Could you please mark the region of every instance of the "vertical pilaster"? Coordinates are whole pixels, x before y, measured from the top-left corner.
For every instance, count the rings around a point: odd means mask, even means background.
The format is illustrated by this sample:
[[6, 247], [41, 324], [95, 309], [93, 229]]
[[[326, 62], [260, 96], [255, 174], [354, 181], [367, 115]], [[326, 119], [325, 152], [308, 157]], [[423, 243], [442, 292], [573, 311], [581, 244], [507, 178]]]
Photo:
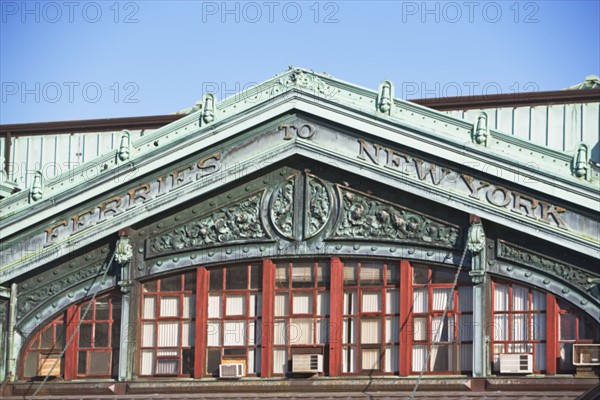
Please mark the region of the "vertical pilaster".
[[268, 258], [263, 261], [263, 284], [262, 307], [262, 330], [261, 353], [261, 377], [268, 377], [272, 376], [273, 356], [274, 306], [275, 272], [275, 264]]
[[79, 306], [75, 305], [72, 305], [67, 308], [65, 318], [65, 341], [73, 337], [73, 339], [69, 346], [65, 349], [64, 358], [64, 367], [63, 371], [65, 380], [71, 380], [76, 378], [77, 374], [77, 349], [79, 341], [79, 332], [76, 330], [79, 322]]
[[342, 263], [339, 258], [331, 258], [330, 289], [330, 328], [329, 351], [329, 376], [339, 376], [342, 371], [342, 339], [343, 317], [343, 268]]
[[411, 316], [411, 309], [413, 304], [412, 281], [412, 268], [408, 260], [401, 260], [400, 265], [400, 336], [401, 342], [399, 348], [399, 376], [407, 376], [411, 373], [412, 353], [412, 340], [413, 330]]
[[137, 318], [131, 318], [132, 314], [131, 303], [131, 293], [132, 289], [131, 270], [128, 262], [121, 267], [121, 279], [118, 283], [121, 289], [122, 296], [121, 299], [121, 318], [119, 352], [119, 360], [118, 381], [124, 381], [132, 378], [133, 372], [133, 361], [131, 345], [135, 343], [131, 340], [135, 337], [131, 334], [136, 332]]
[[557, 359], [559, 354], [558, 347], [558, 305], [555, 296], [547, 292], [546, 299], [546, 315], [547, 323], [546, 330], [547, 328], [546, 337], [546, 373], [549, 375], [553, 375], [557, 373]]
[[473, 348], [472, 371], [473, 377], [486, 377], [487, 356], [485, 334], [485, 329], [486, 301], [487, 297], [486, 288], [486, 275], [485, 271], [486, 259], [486, 242], [484, 230], [479, 217], [472, 215], [470, 217], [471, 225], [468, 232], [467, 244], [467, 248], [472, 254], [472, 262], [470, 274], [473, 284]]
[[11, 376], [10, 380], [15, 381], [17, 373], [16, 366], [16, 356], [17, 350], [20, 346], [15, 333], [17, 306], [17, 284], [13, 283], [11, 287], [9, 305], [9, 313], [8, 336], [8, 341], [7, 345], [8, 349], [8, 360], [6, 373]]
[[4, 381], [6, 375], [7, 355], [6, 350], [7, 346], [9, 325], [8, 321], [9, 317], [8, 308], [10, 296], [10, 290], [4, 287], [0, 287], [0, 382]]
[[195, 340], [194, 369], [194, 378], [200, 378], [206, 374], [206, 362], [207, 324], [208, 298], [210, 275], [208, 270], [204, 267], [197, 267], [197, 274], [196, 299], [196, 323], [195, 328], [196, 336]]

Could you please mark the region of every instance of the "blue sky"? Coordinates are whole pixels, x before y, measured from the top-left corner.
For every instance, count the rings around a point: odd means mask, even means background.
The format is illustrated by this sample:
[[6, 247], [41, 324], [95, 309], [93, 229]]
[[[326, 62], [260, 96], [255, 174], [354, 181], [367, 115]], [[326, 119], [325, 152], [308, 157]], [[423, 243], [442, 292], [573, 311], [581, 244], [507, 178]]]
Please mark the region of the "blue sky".
[[254, 2], [218, 1], [83, 1], [29, 2], [1, 0], [0, 29], [0, 123], [18, 123], [167, 114], [192, 106], [211, 87], [219, 99], [269, 78], [293, 65], [328, 73], [340, 79], [374, 89], [383, 78], [394, 81], [397, 98], [415, 98], [554, 90], [582, 82], [587, 74], [600, 75], [600, 1], [457, 1], [453, 2], [417, 1], [258, 1]]

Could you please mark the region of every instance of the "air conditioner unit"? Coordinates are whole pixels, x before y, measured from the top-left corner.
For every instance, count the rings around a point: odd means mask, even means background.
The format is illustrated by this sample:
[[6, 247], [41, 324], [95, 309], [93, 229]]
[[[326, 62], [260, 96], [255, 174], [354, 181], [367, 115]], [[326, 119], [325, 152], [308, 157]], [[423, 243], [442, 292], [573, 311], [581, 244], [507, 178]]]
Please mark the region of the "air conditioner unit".
[[596, 366], [600, 365], [600, 344], [573, 344], [573, 365], [578, 366]]
[[219, 364], [219, 377], [221, 378], [236, 379], [240, 378], [244, 376], [244, 364]]
[[500, 354], [499, 358], [500, 368], [500, 373], [521, 374], [529, 374], [533, 372], [533, 354], [518, 354]]
[[292, 373], [316, 373], [323, 372], [323, 356], [319, 354], [297, 354], [292, 356]]

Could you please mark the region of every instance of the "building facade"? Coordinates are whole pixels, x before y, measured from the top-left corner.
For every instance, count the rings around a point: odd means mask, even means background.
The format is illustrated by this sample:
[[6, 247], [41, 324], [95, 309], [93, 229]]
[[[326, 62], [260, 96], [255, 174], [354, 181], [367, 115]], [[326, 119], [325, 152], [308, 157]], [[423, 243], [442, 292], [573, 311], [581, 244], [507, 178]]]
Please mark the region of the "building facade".
[[220, 102], [207, 93], [197, 107], [175, 116], [121, 120], [94, 127], [102, 134], [64, 124], [2, 127], [5, 162], [2, 183], [0, 296], [2, 378], [4, 393], [140, 393], [162, 391], [329, 390], [341, 385], [350, 390], [411, 390], [418, 384], [429, 390], [509, 390], [516, 388], [584, 389], [598, 383], [600, 332], [599, 91], [567, 91], [517, 99], [457, 99], [441, 104], [425, 100], [422, 105], [394, 98], [393, 82], [383, 81], [376, 92], [302, 69], [291, 69], [256, 87]]

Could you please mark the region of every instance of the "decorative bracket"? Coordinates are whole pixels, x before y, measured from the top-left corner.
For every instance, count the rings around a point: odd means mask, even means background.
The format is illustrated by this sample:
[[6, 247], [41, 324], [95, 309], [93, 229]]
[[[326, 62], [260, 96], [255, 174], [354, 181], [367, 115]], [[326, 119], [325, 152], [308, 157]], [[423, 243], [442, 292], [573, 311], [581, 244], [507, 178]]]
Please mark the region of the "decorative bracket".
[[215, 117], [215, 98], [214, 94], [210, 93], [206, 93], [203, 97], [203, 102], [202, 120], [205, 124], [209, 124], [214, 121]]
[[472, 252], [473, 256], [472, 268], [469, 273], [472, 279], [473, 283], [478, 284], [483, 283], [485, 275], [485, 233], [479, 217], [475, 216], [471, 216], [471, 225], [467, 234], [467, 249]]
[[377, 110], [385, 114], [390, 115], [393, 103], [393, 85], [391, 81], [384, 80], [380, 83], [379, 88], [377, 102]]
[[577, 147], [573, 157], [572, 164], [572, 174], [578, 178], [583, 178], [589, 181], [590, 177], [591, 170], [589, 167], [589, 150], [587, 145], [581, 142]]
[[122, 265], [127, 263], [131, 260], [133, 256], [133, 252], [130, 240], [127, 236], [121, 236], [118, 241], [116, 246], [115, 255], [115, 259], [118, 263]]
[[130, 158], [131, 148], [130, 132], [128, 130], [124, 130], [121, 135], [120, 146], [118, 152], [118, 159], [121, 161], [125, 161], [129, 159]]
[[32, 187], [30, 193], [30, 200], [33, 201], [37, 201], [41, 200], [43, 196], [44, 186], [43, 176], [41, 171], [36, 171], [34, 177]]
[[478, 119], [473, 131], [472, 139], [474, 143], [488, 147], [488, 144], [489, 131], [488, 126], [488, 118], [487, 113], [481, 112], [478, 117]]

